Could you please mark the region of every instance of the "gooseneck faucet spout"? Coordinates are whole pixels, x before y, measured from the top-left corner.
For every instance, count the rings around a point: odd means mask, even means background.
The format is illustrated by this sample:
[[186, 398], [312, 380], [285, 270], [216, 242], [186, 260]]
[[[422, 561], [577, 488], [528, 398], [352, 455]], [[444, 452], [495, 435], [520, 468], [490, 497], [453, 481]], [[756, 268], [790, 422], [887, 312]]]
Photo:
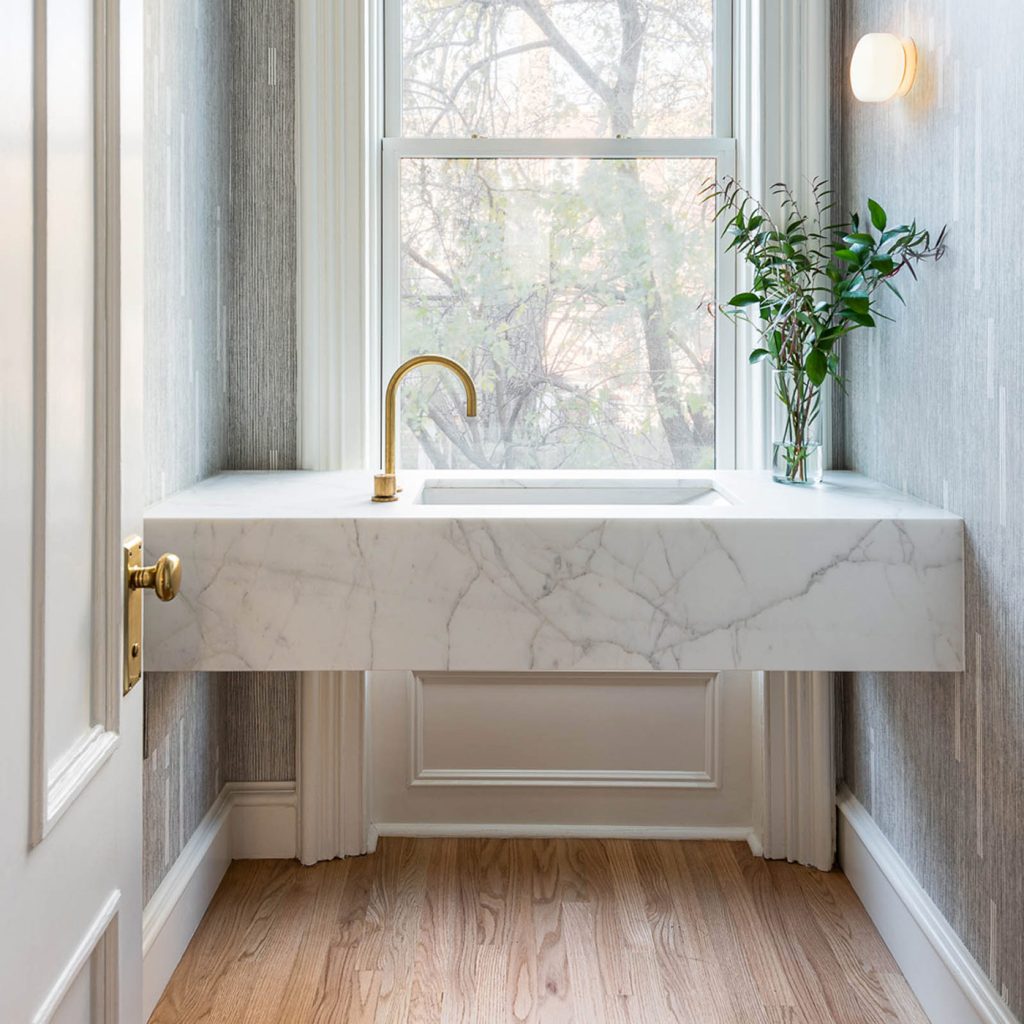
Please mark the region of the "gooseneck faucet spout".
[[384, 404], [384, 471], [375, 475], [373, 501], [387, 502], [396, 500], [398, 490], [396, 476], [396, 443], [397, 393], [400, 382], [409, 371], [419, 366], [431, 364], [445, 367], [453, 372], [463, 384], [466, 394], [466, 417], [475, 417], [477, 413], [477, 393], [474, 383], [467, 370], [458, 362], [445, 356], [437, 354], [422, 354], [409, 359], [394, 372], [387, 386]]

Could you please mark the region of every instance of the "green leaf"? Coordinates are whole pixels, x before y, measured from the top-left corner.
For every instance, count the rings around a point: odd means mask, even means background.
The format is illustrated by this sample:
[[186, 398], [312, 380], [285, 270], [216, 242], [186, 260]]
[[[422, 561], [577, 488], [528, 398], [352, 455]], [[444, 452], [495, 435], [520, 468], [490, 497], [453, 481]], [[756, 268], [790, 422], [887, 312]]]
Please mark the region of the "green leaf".
[[820, 386], [824, 381], [828, 373], [828, 362], [826, 354], [818, 349], [814, 349], [808, 355], [805, 363], [805, 367], [808, 377], [815, 386]]
[[732, 297], [725, 305], [741, 307], [755, 304], [761, 301], [760, 297], [750, 292], [742, 292]]
[[880, 244], [884, 244], [893, 239], [907, 234], [910, 230], [909, 226], [906, 225], [902, 225], [886, 231], [881, 235]]
[[889, 280], [884, 280], [883, 282], [888, 289], [893, 293], [902, 304], [906, 305], [905, 301], [902, 295], [895, 285]]
[[883, 255], [872, 258], [869, 266], [884, 275], [888, 275], [892, 273], [895, 267], [895, 263], [891, 257]]
[[840, 317], [858, 324], [860, 326], [874, 328], [876, 325], [875, 321], [870, 314], [857, 312], [849, 309], [845, 309], [840, 313]]
[[765, 358], [770, 355], [769, 350], [762, 348], [757, 348], [750, 353], [749, 357], [749, 361], [751, 365], [758, 363]]
[[861, 297], [847, 296], [844, 300], [845, 307], [856, 312], [865, 314], [869, 312], [870, 306], [870, 300], [866, 297]]
[[873, 226], [880, 231], [884, 231], [887, 223], [887, 216], [883, 208], [875, 200], [868, 198], [868, 206]]

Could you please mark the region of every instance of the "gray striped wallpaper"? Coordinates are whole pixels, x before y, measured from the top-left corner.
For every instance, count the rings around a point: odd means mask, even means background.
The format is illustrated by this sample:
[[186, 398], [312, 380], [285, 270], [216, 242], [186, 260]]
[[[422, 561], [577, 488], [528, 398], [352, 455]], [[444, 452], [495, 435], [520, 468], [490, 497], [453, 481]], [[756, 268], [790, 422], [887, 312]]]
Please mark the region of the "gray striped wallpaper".
[[[146, 0], [146, 346], [145, 350], [147, 497], [152, 502], [222, 469], [292, 468], [295, 464], [295, 397], [294, 9], [292, 0]], [[148, 755], [144, 768], [144, 897], [150, 897], [226, 781], [275, 781], [295, 778], [294, 678], [290, 675], [148, 674], [144, 677]]]
[[143, 859], [144, 899], [149, 899], [220, 792], [224, 781], [221, 752], [220, 688], [211, 684], [212, 677], [206, 674], [145, 674], [145, 723], [148, 757], [144, 762], [143, 777], [144, 828]]
[[230, 429], [226, 464], [221, 469], [284, 469], [296, 467], [296, 395], [297, 356], [296, 333], [296, 229], [294, 127], [295, 79], [294, 9], [292, 0], [231, 0], [230, 76], [232, 104], [230, 126], [231, 182], [231, 256], [234, 281], [229, 304], [230, 339], [228, 350]]
[[[970, 4], [952, 0], [849, 0], [839, 5], [844, 59], [837, 69], [836, 86], [842, 129], [840, 160], [847, 205], [875, 196], [895, 217], [916, 217], [923, 226], [950, 225], [948, 257], [907, 287], [908, 309], [891, 308], [898, 321], [873, 334], [856, 335], [843, 354], [849, 394], [842, 407], [845, 465], [963, 515], [967, 525], [968, 670], [961, 675], [853, 675], [840, 681], [845, 778], [1019, 1017], [1024, 1015], [1024, 487], [1024, 347], [1019, 308], [1021, 159], [1024, 152], [1024, 70], [1018, 48], [1024, 36], [1024, 5], [1015, 0]], [[851, 99], [845, 77], [855, 40], [868, 31], [892, 31], [914, 37], [920, 50], [920, 78], [909, 97], [883, 105], [862, 105]]]
[[227, 316], [231, 286], [230, 243], [230, 157], [224, 144], [230, 117], [230, 85], [226, 62], [230, 25], [226, 4], [181, 3], [176, 0], [147, 0], [145, 7], [146, 70], [145, 79], [145, 228], [146, 294], [145, 298], [146, 498], [155, 501], [222, 469], [228, 458]]

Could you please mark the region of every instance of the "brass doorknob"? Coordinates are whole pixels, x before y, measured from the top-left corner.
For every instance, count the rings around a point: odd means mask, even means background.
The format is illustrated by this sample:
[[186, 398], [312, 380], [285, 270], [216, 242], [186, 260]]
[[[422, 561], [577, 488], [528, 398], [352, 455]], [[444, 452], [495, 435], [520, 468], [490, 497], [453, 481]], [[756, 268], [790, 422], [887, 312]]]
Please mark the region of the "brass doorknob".
[[158, 558], [156, 565], [129, 569], [128, 587], [133, 590], [144, 589], [153, 589], [157, 597], [162, 601], [170, 601], [179, 593], [181, 579], [181, 560], [176, 554], [166, 553]]

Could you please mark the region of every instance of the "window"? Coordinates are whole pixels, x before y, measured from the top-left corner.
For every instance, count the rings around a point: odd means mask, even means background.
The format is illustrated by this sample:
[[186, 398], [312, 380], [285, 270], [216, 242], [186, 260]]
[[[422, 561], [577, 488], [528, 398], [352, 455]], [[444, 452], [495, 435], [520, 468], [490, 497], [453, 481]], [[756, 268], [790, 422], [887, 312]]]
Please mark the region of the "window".
[[732, 282], [711, 210], [699, 196], [707, 180], [732, 171], [729, 82], [731, 38], [726, 0], [386, 0], [382, 304], [385, 371], [417, 352], [439, 351], [467, 365], [480, 391], [479, 417], [465, 421], [459, 383], [443, 372], [427, 371], [407, 377], [401, 392], [402, 463], [408, 467], [475, 469], [690, 469], [732, 465], [723, 419], [732, 417], [732, 335], [715, 311], [718, 297]]

